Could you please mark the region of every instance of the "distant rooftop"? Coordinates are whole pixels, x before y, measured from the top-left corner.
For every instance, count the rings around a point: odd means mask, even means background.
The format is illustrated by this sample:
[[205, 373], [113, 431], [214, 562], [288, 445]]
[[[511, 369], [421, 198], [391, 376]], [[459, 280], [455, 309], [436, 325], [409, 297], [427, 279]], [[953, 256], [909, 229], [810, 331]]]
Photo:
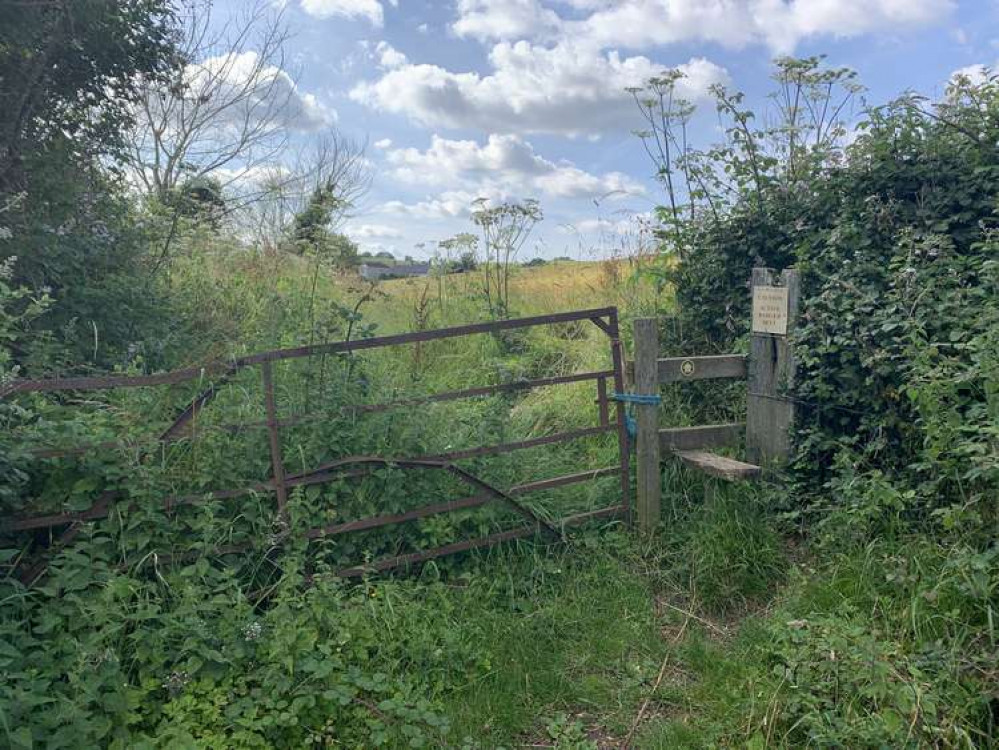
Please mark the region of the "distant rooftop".
[[430, 263], [424, 263], [400, 264], [386, 266], [364, 263], [359, 268], [359, 273], [363, 279], [374, 280], [389, 277], [423, 276], [428, 274], [430, 270]]

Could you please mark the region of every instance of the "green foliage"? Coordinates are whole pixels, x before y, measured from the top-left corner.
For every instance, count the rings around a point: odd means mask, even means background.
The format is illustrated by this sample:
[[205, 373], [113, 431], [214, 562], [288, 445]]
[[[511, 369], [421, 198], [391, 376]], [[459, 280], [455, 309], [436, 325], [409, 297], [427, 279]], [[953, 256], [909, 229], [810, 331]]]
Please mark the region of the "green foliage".
[[998, 601], [995, 552], [980, 554], [964, 548], [946, 549], [922, 536], [899, 543], [873, 543], [864, 548], [823, 550], [823, 562], [799, 568], [770, 611], [747, 621], [733, 643], [714, 641], [710, 632], [685, 642], [677, 658], [695, 677], [662, 695], [680, 717], [649, 726], [639, 746], [653, 748], [747, 747], [758, 748], [827, 747], [873, 748], [890, 747], [993, 747], [997, 729], [992, 717], [994, 693], [987, 684], [996, 673], [995, 630], [989, 623]]
[[[77, 0], [70, 2], [7, 3], [0, 7], [0, 144], [0, 198], [22, 189], [33, 190], [32, 174], [40, 162], [50, 158], [52, 165], [62, 160], [85, 163], [95, 156], [113, 155], [123, 147], [122, 135], [133, 118], [129, 105], [135, 101], [142, 76], [155, 77], [165, 72], [175, 49], [173, 6], [168, 0], [128, 0], [112, 3], [95, 0]], [[64, 148], [46, 157], [48, 150], [57, 143]]]
[[14, 346], [14, 358], [30, 371], [42, 372], [90, 363], [106, 368], [129, 360], [129, 349], [156, 348], [154, 341], [162, 336], [162, 328], [154, 325], [159, 291], [151, 274], [141, 272], [149, 237], [107, 166], [119, 158], [141, 78], [161, 75], [175, 52], [173, 5], [165, 0], [131, 0], [117, 3], [85, 0], [4, 5], [0, 12], [0, 144], [0, 260], [17, 256], [12, 283], [52, 297], [52, 307], [32, 324], [38, 338], [46, 336], [45, 346]]
[[[995, 362], [984, 343], [996, 333], [995, 211], [997, 207], [995, 150], [988, 146], [999, 131], [994, 113], [999, 87], [996, 81], [953, 83], [945, 100], [928, 110], [912, 95], [867, 112], [853, 144], [843, 149], [841, 113], [859, 90], [850, 71], [824, 69], [818, 59], [777, 61], [775, 108], [769, 127], [757, 128], [740, 95], [716, 89], [719, 112], [729, 124], [726, 143], [703, 154], [687, 148], [658, 157], [661, 168], [686, 179], [688, 203], [677, 206], [665, 248], [680, 255], [664, 272], [677, 287], [678, 324], [666, 328], [670, 348], [729, 349], [746, 332], [748, 296], [744, 287], [753, 265], [796, 266], [803, 272], [803, 320], [794, 337], [799, 363], [795, 396], [800, 404], [797, 429], [796, 494], [799, 503], [839, 508], [857, 501], [855, 477], [878, 471], [909, 501], [883, 510], [910, 523], [945, 517], [957, 524], [947, 508], [960, 506], [965, 520], [973, 516], [987, 530], [995, 510], [983, 499], [995, 492]], [[651, 81], [643, 111], [663, 116], [665, 124], [642, 137], [675, 144], [688, 115], [672, 98], [674, 78]], [[954, 454], [944, 444], [955, 438], [963, 448]]]
[[587, 738], [581, 721], [570, 717], [563, 712], [546, 722], [545, 729], [549, 739], [555, 744], [551, 746], [557, 750], [599, 750], [596, 742]]
[[175, 212], [178, 216], [200, 224], [207, 224], [215, 230], [220, 229], [221, 221], [226, 209], [226, 203], [222, 184], [218, 179], [207, 177], [198, 177], [187, 180], [180, 186], [168, 192], [163, 202], [165, 206]]
[[757, 497], [748, 488], [737, 492], [728, 487], [715, 489], [716, 496], [700, 505], [684, 519], [676, 560], [671, 567], [694, 599], [713, 612], [737, 609], [749, 601], [758, 601], [783, 580], [786, 563], [779, 539]]

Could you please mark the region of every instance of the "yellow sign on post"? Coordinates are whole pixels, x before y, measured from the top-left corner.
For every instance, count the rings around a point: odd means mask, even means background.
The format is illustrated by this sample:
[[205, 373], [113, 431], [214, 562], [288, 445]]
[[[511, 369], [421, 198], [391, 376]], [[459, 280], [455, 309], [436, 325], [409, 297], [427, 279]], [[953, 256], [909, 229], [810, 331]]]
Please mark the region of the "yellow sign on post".
[[788, 291], [786, 287], [763, 286], [753, 286], [752, 313], [752, 332], [780, 335], [787, 335], [788, 313]]

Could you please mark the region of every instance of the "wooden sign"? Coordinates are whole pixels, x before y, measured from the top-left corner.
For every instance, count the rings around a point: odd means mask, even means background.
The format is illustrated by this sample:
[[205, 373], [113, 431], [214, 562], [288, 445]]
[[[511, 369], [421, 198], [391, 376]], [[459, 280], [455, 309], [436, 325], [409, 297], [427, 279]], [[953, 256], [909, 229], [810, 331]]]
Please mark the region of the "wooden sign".
[[763, 286], [753, 286], [752, 313], [752, 332], [780, 335], [786, 335], [788, 322], [788, 291], [786, 287]]

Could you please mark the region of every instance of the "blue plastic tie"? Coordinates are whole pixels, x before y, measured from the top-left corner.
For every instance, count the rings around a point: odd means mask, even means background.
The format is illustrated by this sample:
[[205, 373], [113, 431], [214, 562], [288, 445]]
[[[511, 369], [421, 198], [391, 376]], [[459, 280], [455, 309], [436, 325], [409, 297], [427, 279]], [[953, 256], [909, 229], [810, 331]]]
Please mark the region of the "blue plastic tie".
[[[611, 399], [628, 404], [649, 405], [657, 405], [661, 404], [661, 396], [657, 394], [642, 394], [624, 393], [612, 392]], [[627, 433], [631, 439], [637, 438], [637, 424], [632, 414], [625, 412], [625, 424]]]
[[615, 392], [610, 395], [613, 400], [634, 404], [647, 405], [657, 405], [661, 404], [661, 396], [657, 394], [644, 394], [622, 393]]
[[637, 422], [631, 415], [626, 413], [625, 416], [625, 424], [627, 433], [630, 439], [637, 439]]

